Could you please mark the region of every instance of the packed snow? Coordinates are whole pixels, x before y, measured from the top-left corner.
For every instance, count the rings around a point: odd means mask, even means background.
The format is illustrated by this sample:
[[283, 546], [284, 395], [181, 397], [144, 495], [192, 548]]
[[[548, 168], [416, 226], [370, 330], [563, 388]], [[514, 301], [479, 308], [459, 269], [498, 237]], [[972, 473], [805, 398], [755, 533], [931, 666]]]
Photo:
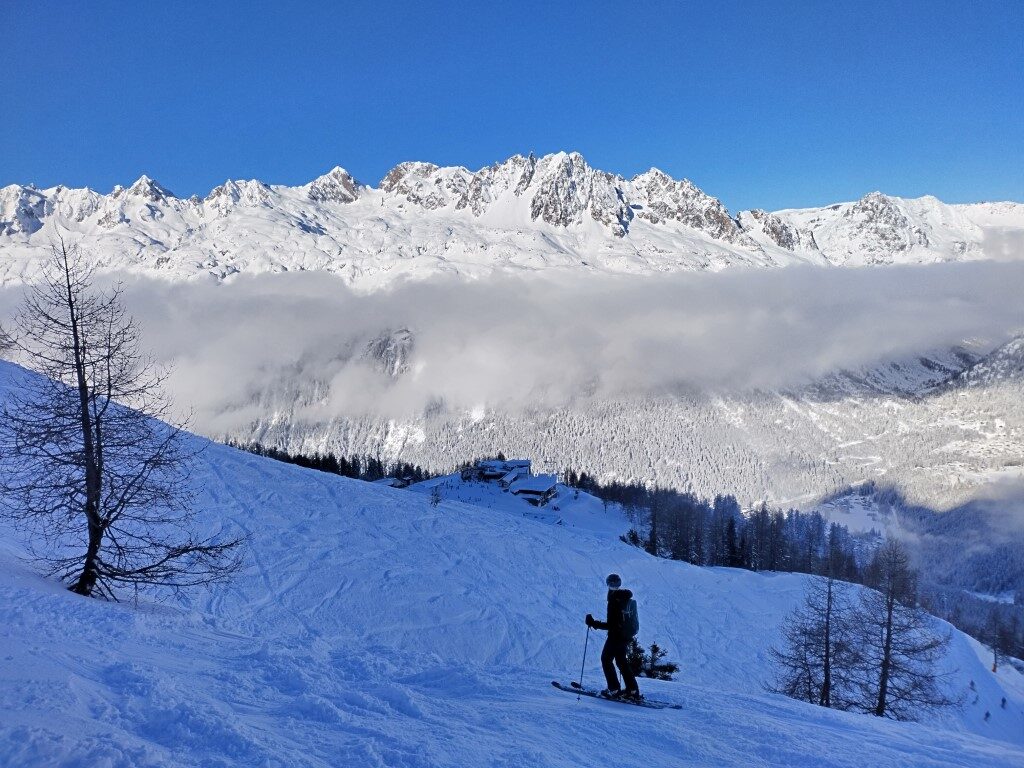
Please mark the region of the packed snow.
[[[24, 551], [19, 535], [3, 528], [0, 568], [0, 764], [7, 766], [463, 766], [694, 765], [717, 766], [1007, 766], [1024, 764], [1024, 681], [1007, 665], [993, 676], [980, 645], [954, 631], [949, 660], [952, 691], [965, 697], [963, 706], [922, 724], [898, 723], [801, 704], [760, 690], [771, 674], [766, 652], [779, 638], [779, 621], [802, 596], [808, 577], [701, 568], [649, 556], [612, 535], [617, 525], [550, 524], [511, 508], [503, 492], [450, 486], [435, 506], [430, 489], [392, 489], [295, 467], [193, 438], [205, 446], [192, 479], [204, 528], [246, 533], [245, 568], [229, 585], [167, 599], [113, 604], [79, 598], [38, 577], [19, 557]], [[617, 571], [639, 599], [642, 642], [658, 641], [682, 667], [676, 682], [640, 681], [650, 696], [683, 705], [680, 711], [653, 711], [574, 697], [549, 686], [578, 677], [586, 632], [582, 616], [603, 610], [604, 576]], [[583, 499], [578, 507], [561, 501], [566, 520], [603, 519], [604, 511]], [[597, 684], [600, 633], [591, 633], [584, 682]], [[0, 393], [25, 375], [6, 363], [0, 367]]]

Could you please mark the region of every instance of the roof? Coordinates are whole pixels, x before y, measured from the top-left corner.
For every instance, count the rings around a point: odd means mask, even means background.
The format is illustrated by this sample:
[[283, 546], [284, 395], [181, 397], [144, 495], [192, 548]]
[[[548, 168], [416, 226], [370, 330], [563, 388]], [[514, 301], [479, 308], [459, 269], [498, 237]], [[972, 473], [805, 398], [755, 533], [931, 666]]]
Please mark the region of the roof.
[[496, 459], [489, 459], [487, 460], [481, 460], [476, 462], [476, 467], [483, 469], [504, 469], [509, 470], [513, 468], [529, 468], [532, 462], [528, 459], [508, 459], [504, 460]]
[[539, 475], [522, 479], [512, 484], [511, 489], [512, 493], [518, 493], [522, 492], [543, 494], [554, 489], [557, 484], [557, 477], [553, 475]]
[[513, 481], [523, 473], [525, 468], [521, 467], [515, 467], [502, 477], [499, 482], [504, 483], [510, 483]]
[[483, 470], [498, 471], [505, 471], [505, 462], [497, 460], [486, 460], [477, 462], [476, 467]]

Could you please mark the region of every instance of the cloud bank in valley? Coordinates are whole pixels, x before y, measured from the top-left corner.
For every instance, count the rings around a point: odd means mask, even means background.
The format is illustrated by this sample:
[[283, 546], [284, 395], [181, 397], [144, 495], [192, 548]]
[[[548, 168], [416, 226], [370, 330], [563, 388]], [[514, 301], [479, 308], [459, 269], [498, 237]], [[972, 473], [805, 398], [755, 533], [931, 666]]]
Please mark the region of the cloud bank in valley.
[[[789, 386], [837, 369], [870, 365], [884, 358], [913, 355], [979, 337], [997, 341], [1024, 327], [1024, 306], [1018, 296], [1024, 281], [1024, 264], [980, 263], [866, 270], [785, 269], [638, 278], [576, 275], [414, 283], [371, 294], [353, 293], [337, 279], [319, 273], [243, 277], [224, 285], [132, 280], [125, 294], [160, 359], [174, 366], [173, 390], [178, 401], [195, 409], [202, 428], [229, 429], [233, 420], [250, 418], [263, 407], [257, 401], [268, 392], [313, 393], [302, 414], [311, 419], [370, 412], [391, 415], [411, 414], [440, 399], [456, 408], [556, 405], [585, 393], [599, 397], [658, 390], [683, 384], [714, 390]], [[394, 379], [378, 371], [361, 354], [369, 340], [401, 327], [413, 332], [414, 347], [407, 373]]]
[[[298, 417], [313, 420], [368, 413], [393, 416], [413, 414], [440, 400], [455, 408], [557, 405], [582, 396], [618, 396], [685, 385], [714, 390], [787, 387], [837, 369], [871, 365], [885, 358], [913, 355], [979, 337], [996, 342], [1024, 327], [1024, 306], [1018, 297], [1024, 282], [1024, 265], [988, 262], [899, 268], [746, 270], [651, 277], [615, 277], [572, 274], [406, 283], [374, 294], [355, 293], [330, 275], [307, 273], [241, 276], [227, 284], [171, 283], [136, 277], [127, 278], [125, 296], [158, 359], [174, 367], [170, 392], [181, 407], [195, 412], [195, 426], [206, 433], [221, 434], [301, 400]], [[415, 339], [408, 372], [390, 379], [361, 355], [368, 342], [387, 331], [408, 328]], [[10, 288], [0, 294], [0, 310], [10, 306], [18, 292]]]

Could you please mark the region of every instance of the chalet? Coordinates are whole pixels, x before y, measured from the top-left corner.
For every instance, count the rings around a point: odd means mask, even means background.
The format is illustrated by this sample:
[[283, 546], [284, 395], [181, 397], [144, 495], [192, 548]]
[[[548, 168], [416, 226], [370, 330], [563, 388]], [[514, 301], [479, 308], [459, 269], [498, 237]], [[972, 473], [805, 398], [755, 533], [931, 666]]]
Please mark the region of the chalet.
[[510, 460], [482, 460], [477, 462], [475, 466], [480, 479], [490, 481], [501, 480], [514, 470], [519, 470], [526, 476], [530, 475], [531, 461], [522, 459], [512, 459]]
[[506, 490], [510, 488], [512, 484], [518, 480], [529, 476], [529, 471], [519, 467], [518, 467], [511, 470], [501, 478], [498, 481], [499, 486]]
[[536, 475], [538, 476], [521, 478], [512, 483], [510, 487], [511, 493], [521, 497], [536, 506], [542, 506], [555, 496], [557, 489], [557, 477], [553, 475]]
[[479, 461], [476, 465], [480, 478], [484, 480], [496, 480], [502, 478], [510, 470], [505, 466], [505, 462], [497, 460], [486, 460], [484, 461]]

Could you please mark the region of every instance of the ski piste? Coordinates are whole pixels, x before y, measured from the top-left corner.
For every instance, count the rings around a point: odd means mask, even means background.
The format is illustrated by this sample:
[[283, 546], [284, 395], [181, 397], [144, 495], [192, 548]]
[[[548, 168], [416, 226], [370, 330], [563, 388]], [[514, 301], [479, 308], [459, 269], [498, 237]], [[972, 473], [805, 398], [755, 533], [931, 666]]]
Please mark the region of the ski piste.
[[603, 696], [596, 690], [582, 687], [576, 682], [565, 685], [557, 681], [552, 681], [552, 685], [558, 689], [567, 692], [599, 699], [600, 700], [654, 709], [682, 709], [681, 705], [658, 701], [651, 700], [644, 698], [638, 701], [626, 699], [616, 699]]

